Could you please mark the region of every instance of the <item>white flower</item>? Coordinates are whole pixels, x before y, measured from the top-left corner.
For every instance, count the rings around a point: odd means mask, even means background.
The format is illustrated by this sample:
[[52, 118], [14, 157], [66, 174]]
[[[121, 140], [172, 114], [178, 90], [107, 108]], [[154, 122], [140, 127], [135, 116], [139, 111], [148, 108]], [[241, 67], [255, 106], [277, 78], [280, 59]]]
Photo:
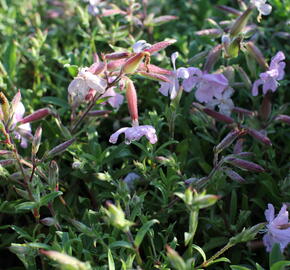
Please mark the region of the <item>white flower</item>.
[[144, 40], [140, 40], [136, 42], [133, 46], [133, 51], [136, 53], [138, 53], [142, 51], [151, 47], [151, 44], [148, 43]]
[[87, 66], [86, 68], [81, 68], [79, 71], [78, 75], [74, 79], [69, 85], [68, 88], [68, 92], [70, 97], [74, 104], [78, 104], [83, 102], [84, 101], [86, 96], [89, 94], [89, 90], [92, 89], [99, 93], [99, 94], [103, 94], [105, 91], [107, 84], [106, 80], [88, 71], [88, 70]]
[[268, 4], [266, 4], [266, 0], [251, 0], [250, 2], [257, 7], [257, 8], [260, 13], [260, 14], [264, 15], [268, 15], [270, 14], [272, 10], [272, 6]]
[[207, 107], [214, 109], [215, 106], [218, 106], [219, 110], [219, 112], [227, 116], [230, 116], [231, 112], [234, 107], [234, 104], [231, 98], [230, 98], [234, 92], [234, 90], [233, 89], [229, 87], [217, 98], [214, 99], [206, 104]]

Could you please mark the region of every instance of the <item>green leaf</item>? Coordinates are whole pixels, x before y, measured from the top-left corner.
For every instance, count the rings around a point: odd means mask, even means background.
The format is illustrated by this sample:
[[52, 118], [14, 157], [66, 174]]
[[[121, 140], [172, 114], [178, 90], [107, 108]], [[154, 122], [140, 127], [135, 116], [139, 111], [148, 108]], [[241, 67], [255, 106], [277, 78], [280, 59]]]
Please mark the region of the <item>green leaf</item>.
[[264, 270], [264, 268], [262, 268], [257, 262], [256, 264], [256, 270]]
[[60, 106], [60, 107], [68, 109], [69, 107], [69, 106], [66, 100], [56, 97], [50, 96], [45, 96], [47, 97], [42, 97], [40, 100], [45, 103], [54, 104], [52, 105]]
[[208, 264], [206, 265], [208, 266], [216, 263], [223, 262], [230, 263], [231, 261], [229, 259], [225, 257], [220, 257], [222, 258], [219, 258], [215, 260], [214, 260]]
[[109, 270], [115, 270], [115, 266], [113, 257], [111, 253], [111, 251], [112, 250], [108, 249], [108, 258]]
[[14, 225], [10, 226], [10, 228], [19, 234], [19, 238], [23, 238], [28, 240], [33, 241], [33, 237], [26, 232], [26, 231], [19, 227]]
[[52, 192], [44, 196], [40, 199], [39, 206], [47, 205], [50, 201], [52, 201], [57, 197], [63, 194], [61, 191], [55, 191], [53, 192]]
[[269, 257], [269, 265], [270, 267], [277, 262], [282, 261], [284, 258], [283, 254], [281, 252], [280, 245], [277, 243], [274, 244]]
[[109, 245], [110, 249], [117, 248], [125, 248], [134, 250], [133, 249], [132, 244], [128, 242], [124, 241], [116, 241], [114, 242]]
[[237, 265], [232, 265], [229, 267], [233, 270], [252, 270], [249, 268]]
[[17, 48], [15, 43], [14, 40], [10, 40], [9, 44], [4, 54], [4, 65], [7, 72], [10, 77], [13, 77], [15, 73], [16, 69], [17, 59], [17, 54], [16, 56], [17, 50]]
[[192, 244], [192, 247], [199, 252], [203, 259], [203, 262], [207, 261], [206, 260], [206, 255], [201, 247], [198, 246], [194, 244]]
[[149, 221], [144, 224], [143, 225], [138, 232], [135, 239], [134, 244], [137, 246], [135, 247], [139, 247], [142, 242], [144, 238], [144, 237], [150, 228], [150, 227], [156, 223], [159, 223], [159, 221], [155, 219]]
[[17, 212], [20, 211], [32, 210], [32, 209], [37, 207], [37, 203], [35, 202], [24, 202], [22, 203], [21, 203], [15, 206], [15, 208]]
[[274, 263], [270, 268], [270, 270], [284, 270], [286, 266], [290, 266], [290, 261], [281, 261]]

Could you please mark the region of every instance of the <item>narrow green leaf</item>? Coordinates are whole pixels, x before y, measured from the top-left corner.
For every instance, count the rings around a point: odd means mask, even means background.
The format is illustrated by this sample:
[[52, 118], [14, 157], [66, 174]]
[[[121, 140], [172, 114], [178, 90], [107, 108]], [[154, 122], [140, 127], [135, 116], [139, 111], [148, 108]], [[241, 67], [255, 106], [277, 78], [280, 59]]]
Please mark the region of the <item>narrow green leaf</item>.
[[270, 270], [284, 270], [286, 266], [290, 266], [290, 261], [281, 261], [274, 263], [270, 268]]
[[47, 205], [50, 201], [52, 201], [57, 197], [63, 194], [61, 191], [55, 191], [53, 192], [52, 192], [44, 196], [40, 199], [39, 206]]
[[111, 251], [112, 250], [108, 249], [108, 258], [109, 270], [115, 270], [115, 265], [113, 257], [111, 253]]
[[150, 227], [156, 223], [159, 223], [159, 221], [155, 219], [149, 221], [144, 224], [143, 225], [138, 232], [135, 239], [134, 243], [138, 248], [142, 242], [144, 238], [144, 237], [150, 228]]
[[270, 267], [277, 262], [284, 260], [284, 257], [282, 253], [281, 252], [280, 245], [277, 243], [276, 242], [273, 246], [273, 247], [270, 253], [269, 260], [269, 265]]
[[194, 244], [192, 244], [192, 247], [199, 252], [203, 259], [203, 262], [207, 261], [206, 260], [206, 255], [201, 247], [198, 246]]

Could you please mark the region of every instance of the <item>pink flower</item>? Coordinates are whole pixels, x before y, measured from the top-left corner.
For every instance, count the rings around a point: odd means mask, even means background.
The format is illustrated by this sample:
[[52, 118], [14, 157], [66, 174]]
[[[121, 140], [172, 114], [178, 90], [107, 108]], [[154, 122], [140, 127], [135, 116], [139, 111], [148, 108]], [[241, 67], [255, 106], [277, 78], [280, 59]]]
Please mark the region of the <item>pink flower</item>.
[[182, 85], [185, 91], [190, 92], [193, 88], [197, 88], [195, 95], [196, 99], [200, 102], [208, 102], [212, 101], [214, 97], [221, 98], [222, 93], [228, 86], [228, 81], [226, 77], [222, 74], [208, 74], [204, 72], [197, 68], [190, 67], [187, 69], [189, 73], [189, 78], [184, 80]]
[[129, 144], [133, 141], [139, 140], [140, 138], [144, 136], [148, 139], [151, 144], [155, 144], [157, 141], [157, 137], [155, 128], [149, 125], [140, 125], [142, 126], [137, 126], [121, 128], [116, 132], [110, 136], [109, 142], [110, 142], [114, 144], [116, 143], [120, 134], [124, 133], [125, 135], [125, 144]]
[[272, 58], [270, 66], [268, 70], [269, 71], [264, 72], [260, 74], [260, 79], [256, 80], [253, 85], [252, 92], [253, 97], [258, 95], [258, 87], [263, 84], [263, 92], [264, 96], [270, 89], [273, 92], [275, 92], [278, 86], [278, 80], [282, 80], [284, 77], [285, 73], [284, 69], [286, 64], [282, 61], [286, 58], [285, 57], [284, 53], [280, 51]]
[[271, 251], [274, 244], [274, 243], [278, 243], [280, 246], [282, 253], [285, 248], [290, 242], [290, 233], [289, 220], [289, 216], [286, 205], [283, 205], [279, 213], [276, 217], [274, 217], [275, 213], [275, 212], [274, 208], [272, 204], [268, 204], [268, 208], [265, 212], [265, 216], [268, 222], [268, 225], [266, 226], [268, 230], [267, 234], [263, 237], [263, 242], [266, 247], [267, 253]]
[[159, 92], [165, 96], [168, 96], [170, 93], [170, 98], [173, 99], [177, 96], [180, 86], [179, 79], [185, 79], [189, 77], [189, 74], [186, 68], [181, 67], [176, 70], [176, 66], [175, 63], [178, 56], [178, 52], [176, 52], [171, 55], [171, 60], [173, 65], [173, 69], [174, 69], [171, 76], [168, 76], [168, 80], [169, 78], [170, 82], [160, 82], [161, 87], [159, 88]]

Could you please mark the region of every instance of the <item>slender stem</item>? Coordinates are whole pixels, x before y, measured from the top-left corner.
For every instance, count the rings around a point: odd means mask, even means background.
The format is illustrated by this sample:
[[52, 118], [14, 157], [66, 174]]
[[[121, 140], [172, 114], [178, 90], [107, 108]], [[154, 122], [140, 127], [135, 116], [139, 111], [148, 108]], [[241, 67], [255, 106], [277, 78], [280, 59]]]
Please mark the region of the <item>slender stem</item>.
[[134, 248], [136, 256], [137, 263], [141, 268], [142, 269], [143, 262], [141, 257], [139, 251], [138, 247], [135, 245], [133, 236], [130, 230], [129, 229], [126, 233], [127, 236], [130, 242]]

